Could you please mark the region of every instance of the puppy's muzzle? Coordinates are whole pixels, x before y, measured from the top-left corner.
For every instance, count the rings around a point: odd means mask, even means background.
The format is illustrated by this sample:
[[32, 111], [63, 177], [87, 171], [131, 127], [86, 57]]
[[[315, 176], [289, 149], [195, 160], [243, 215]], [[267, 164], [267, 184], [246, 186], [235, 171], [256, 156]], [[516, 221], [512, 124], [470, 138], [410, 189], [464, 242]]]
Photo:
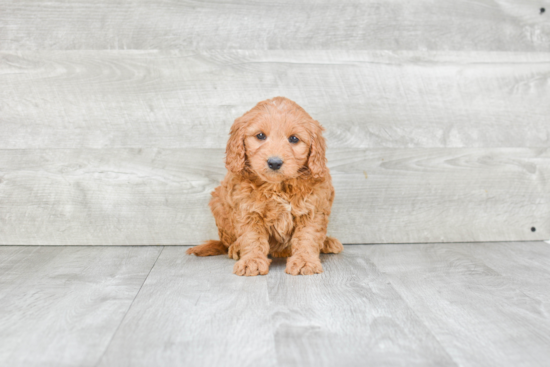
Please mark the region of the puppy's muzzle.
[[272, 170], [279, 170], [283, 164], [283, 161], [278, 157], [270, 157], [267, 161], [268, 167]]

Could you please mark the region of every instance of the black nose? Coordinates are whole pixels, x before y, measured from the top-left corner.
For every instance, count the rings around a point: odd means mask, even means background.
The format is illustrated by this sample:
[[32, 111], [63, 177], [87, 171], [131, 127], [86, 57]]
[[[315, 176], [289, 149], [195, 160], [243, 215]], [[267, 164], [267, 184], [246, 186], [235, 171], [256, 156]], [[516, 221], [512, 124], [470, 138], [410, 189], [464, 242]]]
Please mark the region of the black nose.
[[269, 168], [273, 170], [279, 170], [281, 167], [283, 163], [283, 162], [280, 158], [276, 157], [270, 157], [267, 161]]

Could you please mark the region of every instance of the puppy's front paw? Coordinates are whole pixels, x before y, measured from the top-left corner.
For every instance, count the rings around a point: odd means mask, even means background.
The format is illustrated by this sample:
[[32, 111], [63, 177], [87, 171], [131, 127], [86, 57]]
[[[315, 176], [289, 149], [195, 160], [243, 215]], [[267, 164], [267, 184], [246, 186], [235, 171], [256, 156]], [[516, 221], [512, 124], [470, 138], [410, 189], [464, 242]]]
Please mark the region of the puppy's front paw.
[[323, 269], [319, 259], [314, 257], [309, 257], [302, 255], [295, 255], [288, 258], [285, 273], [292, 275], [309, 275], [322, 273]]
[[254, 257], [249, 257], [243, 258], [237, 262], [234, 266], [233, 273], [240, 276], [246, 276], [267, 275], [271, 261], [265, 255], [262, 257], [258, 256]]

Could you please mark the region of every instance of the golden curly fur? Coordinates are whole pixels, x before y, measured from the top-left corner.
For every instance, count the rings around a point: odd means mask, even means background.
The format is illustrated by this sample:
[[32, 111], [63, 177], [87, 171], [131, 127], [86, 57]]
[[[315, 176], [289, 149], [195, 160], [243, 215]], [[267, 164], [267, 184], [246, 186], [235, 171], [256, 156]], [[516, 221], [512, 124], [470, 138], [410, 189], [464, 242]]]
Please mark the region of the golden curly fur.
[[[234, 267], [234, 274], [252, 276], [268, 273], [271, 261], [268, 256], [287, 257], [286, 273], [294, 275], [308, 275], [323, 272], [319, 253], [340, 253], [344, 248], [337, 239], [325, 236], [334, 197], [334, 190], [325, 157], [325, 140], [322, 135], [323, 127], [295, 102], [283, 97], [277, 97], [259, 103], [241, 117], [236, 119], [231, 129], [226, 151], [226, 166], [228, 172], [221, 185], [213, 191], [210, 204], [218, 229], [220, 241], [211, 240], [186, 252], [200, 256], [210, 256], [228, 253], [231, 258], [238, 260]], [[280, 167], [267, 162], [283, 162]]]

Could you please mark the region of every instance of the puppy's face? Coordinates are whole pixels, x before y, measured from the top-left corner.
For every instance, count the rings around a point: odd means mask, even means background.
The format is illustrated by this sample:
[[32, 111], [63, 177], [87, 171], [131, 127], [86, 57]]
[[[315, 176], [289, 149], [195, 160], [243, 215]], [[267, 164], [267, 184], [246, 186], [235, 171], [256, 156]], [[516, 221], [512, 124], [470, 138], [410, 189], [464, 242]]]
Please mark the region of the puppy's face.
[[250, 166], [255, 173], [264, 180], [270, 182], [279, 182], [286, 179], [297, 177], [300, 169], [306, 165], [312, 139], [304, 126], [305, 121], [301, 121], [295, 116], [274, 111], [274, 113], [262, 114], [246, 128], [244, 141], [247, 158]]
[[226, 166], [233, 172], [240, 172], [246, 164], [264, 181], [274, 183], [306, 174], [311, 174], [317, 177], [321, 177], [326, 169], [324, 153], [325, 149], [325, 143], [322, 135], [322, 127], [295, 103], [285, 98], [280, 97], [261, 102], [255, 107], [240, 118], [236, 120], [231, 130], [231, 137], [227, 146]]

